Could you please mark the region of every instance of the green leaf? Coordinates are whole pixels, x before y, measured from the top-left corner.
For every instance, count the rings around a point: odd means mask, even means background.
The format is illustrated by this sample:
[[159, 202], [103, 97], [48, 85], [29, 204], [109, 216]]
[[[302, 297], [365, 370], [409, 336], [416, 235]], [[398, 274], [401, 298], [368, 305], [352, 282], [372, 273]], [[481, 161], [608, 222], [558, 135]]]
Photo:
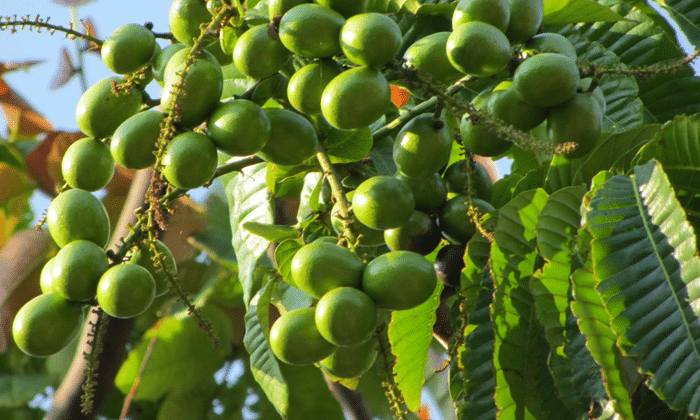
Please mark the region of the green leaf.
[[552, 193], [566, 187], [573, 186], [574, 184], [573, 175], [574, 169], [580, 166], [580, 160], [575, 159], [571, 160], [562, 155], [554, 155], [548, 169], [544, 183], [545, 192]]
[[420, 0], [390, 0], [388, 8], [390, 13], [408, 13], [415, 14], [421, 6]]
[[229, 204], [231, 229], [233, 233], [232, 238], [232, 243], [239, 266], [239, 279], [244, 289], [244, 300], [247, 306], [256, 289], [253, 279], [253, 273], [260, 257], [266, 254], [270, 241], [241, 228], [243, 223], [250, 222], [269, 224], [273, 222], [272, 207], [266, 185], [266, 164], [262, 163], [246, 168], [230, 180], [226, 186], [226, 196]]
[[323, 118], [317, 120], [320, 138], [332, 163], [346, 163], [360, 161], [365, 157], [373, 145], [373, 139], [369, 127], [366, 127], [354, 130], [340, 130], [333, 127]]
[[207, 198], [206, 205], [208, 226], [206, 230], [194, 234], [192, 238], [193, 245], [204, 251], [216, 261], [222, 264], [234, 265], [236, 261], [235, 254], [232, 245], [232, 236], [231, 227], [228, 221], [229, 216], [227, 203], [223, 198], [215, 194], [210, 194]]
[[695, 49], [700, 49], [700, 3], [694, 0], [655, 0], [663, 9], [667, 11], [672, 19], [676, 22]]
[[393, 159], [393, 138], [388, 137], [378, 141], [369, 153], [369, 157], [371, 157], [375, 168], [379, 175], [388, 175], [393, 176], [397, 170], [397, 168]]
[[299, 231], [295, 228], [291, 226], [266, 224], [255, 222], [245, 222], [240, 226], [249, 232], [265, 239], [270, 242], [281, 242], [287, 239], [299, 238]]
[[700, 350], [697, 345], [700, 340], [700, 319], [697, 312], [699, 294], [697, 280], [700, 269], [695, 235], [659, 162], [652, 161], [642, 166], [636, 166], [631, 177], [615, 176], [599, 189], [591, 201], [587, 217], [589, 230], [592, 235], [592, 259], [597, 288], [612, 319], [612, 327], [618, 337], [618, 346], [628, 355], [640, 361], [641, 370], [651, 376], [648, 385], [673, 409], [687, 408], [691, 415], [700, 416]]
[[447, 18], [451, 20], [453, 14], [457, 4], [457, 2], [448, 2], [450, 3], [428, 4], [424, 4], [420, 6], [416, 12], [417, 15], [435, 16], [439, 16]]
[[511, 173], [498, 180], [494, 185], [494, 190], [491, 202], [495, 208], [499, 208], [508, 203], [515, 195], [516, 185], [522, 180], [523, 176], [521, 174]]
[[548, 261], [558, 261], [566, 264], [570, 264], [575, 253], [576, 234], [580, 225], [580, 211], [581, 201], [587, 190], [581, 186], [563, 188], [549, 196], [540, 214], [536, 228], [537, 242], [541, 255]]
[[323, 176], [321, 172], [310, 172], [305, 175], [303, 185], [300, 196], [300, 204], [297, 213], [297, 222], [302, 223], [312, 219], [319, 209], [319, 196], [321, 192]]
[[0, 375], [0, 407], [20, 407], [32, 400], [39, 394], [45, 391], [46, 387], [52, 385], [52, 380], [50, 375], [42, 374], [6, 374]]
[[293, 197], [299, 197], [303, 184], [304, 177], [309, 167], [305, 165], [289, 166], [283, 166], [267, 163], [266, 184], [268, 189], [272, 194], [272, 196], [276, 198], [288, 196]]
[[[208, 412], [211, 408], [214, 391], [213, 387], [204, 387], [204, 389], [199, 388], [182, 392], [173, 392], [168, 394], [161, 403], [158, 412], [158, 416], [155, 420], [206, 420]], [[212, 384], [215, 384], [212, 377]]]
[[608, 8], [590, 0], [544, 0], [544, 7], [543, 24], [574, 24], [584, 22], [608, 22], [622, 20], [621, 16]]
[[0, 163], [6, 163], [15, 168], [23, 171], [23, 163], [20, 157], [18, 157], [9, 144], [5, 143], [4, 141], [0, 141]]
[[388, 334], [392, 352], [396, 357], [394, 368], [395, 380], [404, 397], [407, 407], [414, 412], [420, 411], [421, 403], [421, 391], [425, 381], [424, 371], [428, 356], [428, 351], [432, 338], [433, 328], [436, 318], [435, 312], [440, 303], [440, 296], [443, 286], [442, 282], [438, 281], [435, 290], [432, 295], [427, 301], [416, 307], [408, 310], [393, 311], [388, 329]]
[[288, 420], [341, 420], [345, 418], [339, 402], [331, 393], [320, 370], [314, 366], [296, 366], [281, 364], [283, 374], [289, 385], [289, 401]]
[[291, 275], [291, 261], [296, 253], [304, 244], [299, 238], [291, 238], [280, 242], [280, 243], [275, 250], [275, 258], [279, 272], [283, 277], [287, 283], [292, 284]]

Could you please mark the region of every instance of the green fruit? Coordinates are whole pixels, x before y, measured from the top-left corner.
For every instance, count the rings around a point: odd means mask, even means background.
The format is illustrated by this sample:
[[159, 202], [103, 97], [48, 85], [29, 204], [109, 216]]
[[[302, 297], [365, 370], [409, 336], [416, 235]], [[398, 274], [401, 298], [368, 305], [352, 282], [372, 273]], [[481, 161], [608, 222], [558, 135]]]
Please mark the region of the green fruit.
[[[447, 187], [448, 192], [466, 195], [469, 191], [469, 184], [466, 163], [463, 159], [452, 164], [448, 167], [443, 175], [444, 181]], [[493, 184], [485, 167], [474, 160], [472, 166], [473, 170], [472, 175], [472, 185], [476, 197], [486, 201], [490, 201], [493, 194]]]
[[53, 279], [52, 290], [68, 300], [78, 302], [88, 301], [94, 297], [97, 289], [97, 285], [101, 277], [109, 267], [109, 261], [103, 249], [90, 241], [78, 240], [68, 244], [59, 251], [51, 268], [51, 272]]
[[435, 258], [434, 267], [438, 277], [444, 284], [447, 288], [456, 289], [461, 288], [461, 277], [462, 271], [465, 266], [464, 258], [466, 245], [446, 245], [439, 250]]
[[407, 222], [413, 212], [415, 205], [413, 195], [409, 187], [399, 179], [389, 176], [376, 176], [363, 181], [355, 191], [352, 200], [352, 209], [358, 220], [369, 227], [376, 229], [389, 229], [398, 227]]
[[40, 274], [40, 288], [42, 293], [46, 294], [55, 292], [53, 284], [54, 278], [52, 268], [56, 258], [52, 258], [46, 262]]
[[433, 113], [424, 113], [413, 118], [400, 130], [395, 140], [393, 150], [393, 158], [398, 169], [405, 174], [415, 177], [427, 177], [436, 172], [448, 162], [452, 147], [452, 136], [444, 121], [435, 119]]
[[173, 69], [175, 73], [171, 78], [169, 74], [171, 66], [167, 66], [161, 105], [164, 112], [171, 112], [177, 103], [180, 110], [179, 117], [179, 125], [189, 128], [196, 126], [203, 122], [212, 109], [219, 103], [223, 87], [223, 80], [220, 66], [205, 60], [195, 60], [186, 75], [184, 81], [184, 86], [176, 87], [181, 85], [181, 77], [176, 73], [185, 69], [185, 63]]
[[348, 347], [340, 347], [332, 354], [326, 358], [320, 361], [321, 366], [334, 376], [341, 378], [353, 378], [358, 377], [367, 372], [374, 364], [378, 353], [377, 348], [377, 342], [374, 340], [369, 340], [356, 346]]
[[286, 363], [294, 365], [304, 365], [316, 363], [332, 354], [337, 347], [325, 340], [319, 332], [314, 319], [315, 315], [315, 308], [301, 308], [290, 311], [281, 316], [273, 325], [270, 331], [270, 347], [277, 358]]
[[117, 94], [113, 91], [113, 86], [124, 80], [118, 77], [109, 77], [99, 81], [86, 90], [80, 98], [76, 107], [76, 121], [81, 131], [87, 135], [98, 139], [110, 137], [118, 126], [124, 121], [139, 111], [142, 103], [142, 95], [140, 90], [136, 88]]
[[349, 18], [342, 27], [340, 34], [340, 45], [344, 54], [353, 63], [366, 66], [380, 66], [394, 59], [400, 48], [402, 36], [399, 26], [388, 16], [377, 13], [364, 13]]
[[287, 88], [287, 97], [292, 106], [300, 112], [310, 115], [321, 113], [321, 97], [326, 86], [330, 83], [332, 79], [339, 75], [343, 71], [336, 61], [321, 61], [306, 65], [298, 70], [290, 77]]
[[446, 46], [448, 58], [455, 68], [466, 74], [481, 77], [490, 77], [500, 72], [509, 64], [511, 57], [510, 45], [507, 38], [498, 28], [483, 22], [474, 21], [465, 23], [457, 27], [449, 37]]
[[218, 38], [213, 41], [209, 43], [204, 46], [204, 51], [208, 52], [214, 56], [220, 66], [225, 66], [233, 63], [232, 51], [228, 53], [224, 51], [223, 46]]
[[[463, 195], [457, 195], [446, 202], [441, 209], [438, 215], [438, 224], [445, 237], [452, 242], [458, 244], [466, 244], [476, 232], [476, 226], [472, 220], [468, 215], [469, 207], [467, 196]], [[494, 207], [489, 203], [481, 199], [476, 198], [473, 202], [477, 209], [480, 215], [494, 211]]]
[[292, 55], [292, 52], [286, 49], [282, 43], [278, 40], [270, 38], [267, 25], [260, 25], [249, 29], [237, 39], [233, 54], [233, 59], [236, 67], [243, 73], [248, 76], [256, 79], [260, 79], [268, 77], [276, 73], [288, 62]]
[[217, 148], [233, 156], [245, 156], [253, 154], [261, 150], [270, 139], [271, 131], [271, 122], [261, 107], [251, 101], [243, 99], [238, 99], [223, 103], [217, 106], [209, 117], [207, 125], [207, 133], [214, 142]]
[[568, 101], [552, 109], [547, 119], [547, 131], [548, 137], [554, 144], [562, 144], [568, 142], [575, 142], [578, 148], [564, 155], [569, 158], [579, 158], [589, 153], [595, 147], [602, 131], [602, 111], [598, 101], [592, 93], [577, 93]]
[[120, 264], [112, 267], [103, 274], [99, 281], [96, 297], [98, 303], [105, 313], [116, 318], [129, 318], [139, 315], [149, 308], [155, 297], [156, 286], [153, 278], [147, 269], [135, 264]]
[[329, 291], [338, 287], [358, 287], [364, 267], [362, 260], [346, 248], [323, 241], [315, 241], [304, 246], [295, 253], [291, 263], [291, 278], [298, 288], [317, 298], [321, 297]]
[[368, 263], [362, 278], [362, 290], [374, 300], [378, 308], [397, 310], [410, 309], [424, 303], [432, 294], [437, 284], [437, 276], [432, 264], [421, 255], [408, 251], [392, 251], [376, 258]]
[[142, 111], [128, 119], [116, 129], [110, 143], [110, 147], [111, 153], [115, 161], [120, 165], [129, 169], [144, 169], [154, 164], [156, 160], [155, 152], [157, 151], [157, 147], [156, 143], [160, 135], [161, 128], [161, 124], [166, 115], [160, 112]]
[[529, 39], [522, 47], [523, 52], [533, 55], [537, 53], [542, 53], [546, 52], [563, 54], [575, 60], [577, 59], [577, 54], [574, 46], [571, 41], [565, 37], [557, 33], [544, 32], [544, 33], [538, 34]]
[[574, 60], [564, 55], [555, 53], [542, 53], [528, 58], [516, 68], [513, 79], [513, 87], [524, 101], [531, 105], [539, 107], [551, 107], [565, 102], [573, 97], [580, 79], [579, 70]]
[[411, 251], [423, 255], [429, 254], [436, 249], [442, 238], [440, 230], [435, 220], [427, 214], [420, 211], [414, 211], [408, 221], [400, 227], [392, 229], [388, 229], [384, 231], [384, 238], [388, 247], [393, 251]]
[[101, 141], [89, 137], [78, 140], [69, 146], [63, 157], [61, 165], [63, 177], [69, 185], [73, 188], [83, 189], [89, 191], [95, 191], [100, 189], [107, 185], [113, 176], [115, 168], [115, 161], [111, 154], [109, 146]]
[[176, 44], [171, 44], [157, 54], [154, 60], [153, 67], [153, 75], [155, 79], [161, 87], [163, 86], [165, 74], [165, 70], [166, 66], [171, 58], [178, 52], [188, 47], [184, 44], [178, 43]]
[[216, 147], [210, 138], [204, 134], [193, 132], [185, 132], [174, 137], [167, 147], [163, 160], [163, 174], [168, 182], [179, 188], [184, 188], [188, 189], [200, 187], [210, 181], [216, 170], [218, 161]]
[[464, 114], [460, 126], [460, 135], [464, 146], [473, 154], [490, 157], [499, 155], [506, 152], [512, 147], [513, 143], [501, 137], [494, 131], [485, 124], [481, 123], [474, 125], [468, 114]]
[[200, 36], [201, 32], [200, 25], [210, 22], [213, 19], [206, 7], [206, 3], [200, 0], [174, 0], [169, 10], [168, 18], [170, 30], [178, 41], [189, 46], [193, 46], [196, 39]]
[[[602, 89], [600, 85], [597, 85], [592, 91], [593, 96], [597, 101], [601, 108], [602, 115], [605, 115], [607, 107], [605, 97]], [[583, 78], [579, 80], [577, 92], [589, 92], [592, 81], [592, 78]]]
[[511, 82], [502, 82], [499, 86], [504, 85], [507, 87], [503, 89], [494, 90], [488, 101], [487, 109], [496, 117], [522, 131], [529, 131], [544, 122], [549, 111], [548, 109], [531, 105], [524, 101], [513, 87]]
[[156, 249], [165, 257], [165, 272], [156, 268], [152, 257], [153, 253], [146, 244], [142, 244], [132, 249], [129, 262], [136, 264], [148, 270], [155, 282], [155, 296], [157, 297], [166, 293], [170, 287], [170, 282], [168, 279], [168, 274], [174, 278], [177, 274], [177, 264], [171, 252], [165, 244], [159, 240], [155, 240]]
[[288, 110], [277, 108], [264, 108], [263, 110], [270, 121], [271, 129], [270, 139], [267, 143], [257, 154], [263, 159], [274, 164], [286, 166], [299, 165], [315, 154], [318, 140], [316, 132], [312, 124], [305, 118], [297, 113]]
[[507, 0], [459, 0], [452, 16], [452, 27], [455, 29], [462, 24], [473, 21], [478, 21], [490, 24], [497, 28], [503, 33], [507, 29], [510, 19], [510, 8]]
[[510, 19], [508, 27], [505, 32], [512, 45], [522, 44], [536, 34], [542, 22], [543, 16], [543, 0], [508, 0], [510, 8]]
[[304, 57], [315, 58], [331, 57], [341, 52], [339, 37], [341, 28], [345, 22], [344, 16], [333, 10], [316, 4], [301, 4], [290, 9], [281, 19], [279, 26], [279, 38], [283, 45], [289, 50]]
[[[353, 212], [351, 218], [354, 231], [358, 237], [358, 246], [378, 246], [384, 244], [383, 230], [374, 229], [367, 226], [358, 221]], [[331, 213], [331, 222], [334, 230], [338, 235], [342, 234], [344, 229], [343, 222], [340, 216], [339, 208], [340, 208], [339, 204], [335, 203], [332, 208]], [[346, 194], [347, 199], [351, 201], [354, 194], [354, 190]]]
[[101, 57], [106, 66], [115, 73], [122, 74], [132, 73], [137, 71], [147, 65], [153, 56], [156, 46], [155, 36], [150, 30], [142, 26], [131, 24], [127, 24], [116, 29], [103, 43], [101, 49]]
[[367, 9], [368, 4], [369, 0], [314, 0], [314, 2], [322, 5], [332, 9], [338, 12], [347, 18], [357, 14], [364, 13]]
[[326, 340], [337, 346], [356, 346], [370, 339], [376, 329], [377, 319], [377, 312], [375, 304], [367, 294], [353, 287], [338, 287], [327, 292], [320, 298], [315, 311], [315, 321], [319, 331]]
[[92, 241], [100, 247], [106, 246], [109, 239], [110, 229], [110, 222], [104, 205], [88, 191], [77, 189], [72, 189], [61, 193], [52, 201], [47, 210], [47, 222], [49, 233], [58, 246], [62, 247], [73, 241], [82, 239]]
[[404, 57], [407, 66], [414, 68], [420, 72], [431, 76], [432, 81], [444, 84], [450, 84], [462, 77], [462, 73], [454, 67], [448, 59], [446, 50], [447, 40], [452, 32], [437, 32], [422, 38], [413, 43], [404, 53]]
[[415, 203], [415, 209], [430, 214], [435, 213], [447, 199], [447, 189], [445, 184], [439, 174], [435, 173], [429, 176], [417, 178], [409, 176], [400, 172], [395, 173], [395, 177], [403, 181], [411, 190], [413, 194]]
[[306, 3], [308, 2], [305, 0], [268, 0], [268, 6], [269, 18], [271, 22], [276, 16], [282, 16], [289, 10], [295, 6]]
[[333, 79], [324, 89], [321, 100], [321, 108], [323, 116], [336, 128], [348, 130], [360, 128], [370, 125], [382, 116], [391, 104], [391, 93], [389, 84], [384, 76], [377, 70], [367, 67], [357, 67], [345, 71]]
[[[169, 79], [174, 80], [178, 77], [177, 72], [182, 70], [183, 66], [186, 62], [193, 48], [185, 47], [174, 52], [165, 65], [163, 72], [163, 77], [164, 81]], [[206, 61], [213, 65], [218, 70], [219, 77], [223, 77], [221, 66], [215, 56], [206, 50], [202, 50], [199, 54], [195, 56], [195, 61]], [[175, 44], [179, 46], [183, 44]]]
[[84, 320], [83, 311], [81, 305], [68, 302], [56, 293], [41, 294], [28, 302], [18, 311], [14, 319], [12, 329], [14, 341], [21, 350], [28, 355], [37, 357], [48, 356], [56, 353], [68, 345], [77, 334], [81, 327]]

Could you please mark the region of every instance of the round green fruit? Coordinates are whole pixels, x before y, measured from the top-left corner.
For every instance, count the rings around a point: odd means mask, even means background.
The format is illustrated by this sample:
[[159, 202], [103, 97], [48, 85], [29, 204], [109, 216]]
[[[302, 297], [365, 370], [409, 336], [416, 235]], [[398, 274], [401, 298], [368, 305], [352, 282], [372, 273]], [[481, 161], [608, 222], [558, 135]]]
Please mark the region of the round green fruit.
[[[175, 51], [165, 65], [163, 72], [163, 77], [164, 81], [169, 79], [174, 80], [180, 77], [176, 74], [184, 68], [183, 67], [190, 55], [192, 48], [187, 47]], [[223, 74], [220, 64], [214, 55], [206, 50], [202, 50], [199, 54], [195, 56], [195, 62], [205, 61], [213, 65], [217, 70], [220, 78]], [[179, 46], [183, 44], [175, 44]]]
[[321, 366], [333, 376], [341, 378], [355, 378], [360, 376], [367, 372], [374, 364], [378, 353], [376, 340], [369, 340], [356, 346], [346, 347], [340, 347], [332, 354], [326, 358], [320, 361]]
[[508, 27], [505, 32], [512, 45], [517, 45], [525, 42], [536, 34], [542, 22], [543, 16], [543, 0], [508, 0], [510, 11], [510, 19]]
[[133, 264], [120, 264], [110, 268], [101, 277], [97, 286], [96, 300], [105, 313], [116, 318], [131, 318], [140, 314], [149, 308], [155, 297], [156, 286], [153, 278], [146, 268]]
[[306, 118], [295, 112], [279, 108], [264, 108], [263, 110], [270, 121], [271, 131], [270, 138], [266, 145], [256, 154], [264, 160], [278, 165], [289, 166], [299, 165], [315, 154], [318, 140], [316, 132], [313, 126]]
[[[384, 244], [383, 230], [379, 230], [371, 228], [358, 221], [353, 212], [351, 219], [353, 221], [351, 222], [355, 232], [358, 237], [358, 246], [378, 246]], [[338, 235], [342, 234], [344, 229], [343, 222], [340, 215], [340, 205], [336, 202], [333, 206], [331, 212], [331, 222], [334, 230]], [[346, 194], [347, 199], [351, 202], [354, 191], [352, 191]]]
[[163, 160], [163, 174], [168, 182], [177, 187], [189, 189], [203, 186], [210, 180], [216, 171], [218, 160], [216, 148], [211, 139], [204, 134], [193, 132], [185, 132], [174, 137], [167, 147]]
[[126, 92], [114, 93], [114, 86], [124, 81], [118, 77], [110, 77], [101, 80], [87, 89], [80, 98], [76, 106], [76, 121], [81, 131], [87, 135], [98, 139], [110, 137], [121, 123], [139, 111], [142, 103], [142, 94], [139, 89], [134, 88]]
[[524, 101], [531, 105], [542, 108], [555, 106], [571, 99], [576, 91], [580, 77], [578, 68], [574, 60], [564, 55], [556, 53], [542, 53], [528, 58], [516, 68], [513, 79], [513, 87]]
[[269, 36], [267, 25], [260, 25], [249, 29], [239, 37], [234, 48], [233, 59], [236, 67], [243, 73], [248, 76], [256, 79], [260, 79], [268, 77], [276, 73], [288, 62], [292, 55], [292, 52], [285, 48], [283, 44], [278, 40], [274, 39]]
[[101, 277], [109, 267], [109, 260], [103, 249], [90, 241], [78, 240], [68, 244], [59, 251], [51, 268], [51, 273], [53, 278], [52, 290], [68, 300], [78, 302], [88, 301], [94, 297], [96, 292], [98, 283]]
[[40, 274], [40, 288], [42, 293], [46, 294], [55, 292], [53, 284], [54, 278], [52, 269], [55, 259], [56, 258], [52, 258], [46, 262]]
[[547, 129], [548, 137], [553, 143], [558, 144], [573, 142], [577, 144], [576, 149], [564, 155], [569, 158], [579, 158], [585, 156], [595, 147], [602, 131], [602, 110], [598, 101], [592, 93], [577, 93], [568, 101], [552, 109], [547, 119]]
[[164, 271], [156, 267], [153, 258], [153, 253], [149, 247], [145, 244], [141, 244], [131, 250], [129, 262], [136, 264], [148, 270], [155, 282], [155, 296], [157, 297], [166, 293], [170, 287], [170, 282], [167, 275], [173, 277], [177, 275], [177, 265], [173, 255], [167, 246], [159, 240], [155, 240], [156, 250], [163, 255], [165, 264]]
[[363, 275], [361, 289], [374, 300], [378, 308], [394, 310], [401, 310], [410, 309], [424, 303], [432, 294], [437, 284], [437, 276], [432, 264], [419, 254], [408, 251], [392, 251], [376, 258], [368, 263]]
[[156, 46], [155, 36], [150, 30], [142, 26], [131, 24], [127, 24], [116, 29], [103, 43], [101, 49], [101, 56], [104, 63], [109, 69], [118, 74], [125, 74], [135, 72], [147, 65], [153, 56]]
[[[223, 88], [223, 81], [221, 69], [218, 63], [214, 64], [206, 60], [195, 60], [184, 78], [184, 86], [181, 86], [181, 78], [177, 73], [185, 68], [186, 64], [184, 63], [176, 67], [167, 66], [161, 103], [162, 108], [164, 112], [171, 112], [177, 104], [179, 109], [179, 125], [189, 128], [199, 125], [219, 102]], [[173, 68], [173, 75], [168, 74]]]
[[511, 57], [510, 45], [505, 35], [497, 28], [492, 25], [482, 22], [475, 21], [465, 23], [457, 27], [449, 37], [446, 46], [447, 55], [449, 60], [455, 68], [466, 74], [481, 77], [490, 77], [500, 72], [509, 64]]
[[270, 331], [270, 347], [277, 358], [286, 363], [294, 365], [306, 365], [316, 363], [332, 354], [338, 348], [325, 340], [318, 330], [315, 321], [315, 307], [295, 309], [286, 313], [276, 320]]
[[166, 115], [160, 112], [146, 111], [142, 111], [128, 119], [117, 128], [114, 133], [110, 143], [110, 147], [111, 153], [115, 161], [120, 165], [129, 169], [143, 169], [149, 167], [155, 163], [156, 159], [155, 153], [157, 149], [156, 143], [160, 135], [161, 128], [161, 124]]
[[452, 32], [437, 32], [422, 38], [418, 40], [409, 47], [404, 54], [406, 64], [422, 73], [430, 75], [432, 81], [444, 84], [450, 84], [462, 77], [462, 73], [452, 65], [448, 58], [446, 50], [447, 40]]
[[436, 249], [442, 238], [440, 230], [434, 218], [428, 214], [415, 210], [407, 222], [398, 228], [384, 230], [384, 238], [388, 247], [393, 251], [411, 251], [423, 255], [429, 254]]
[[152, 65], [154, 78], [158, 83], [162, 87], [164, 83], [165, 71], [166, 66], [171, 58], [178, 52], [188, 47], [184, 44], [178, 43], [176, 44], [171, 44], [157, 54]]
[[261, 107], [251, 101], [243, 99], [238, 99], [223, 103], [217, 106], [209, 117], [207, 125], [207, 133], [214, 142], [217, 148], [233, 156], [245, 156], [253, 154], [261, 150], [270, 139], [271, 131], [271, 122]]
[[282, 17], [288, 10], [294, 7], [301, 4], [307, 3], [307, 0], [268, 0], [268, 6], [269, 18], [271, 22], [276, 16]]
[[[465, 195], [469, 190], [468, 174], [465, 160], [460, 160], [452, 164], [448, 167], [443, 175], [444, 181], [447, 187], [448, 192]], [[474, 160], [472, 164], [472, 184], [476, 197], [486, 201], [490, 201], [493, 194], [493, 184], [485, 167]]]
[[546, 52], [563, 54], [575, 60], [577, 59], [577, 54], [574, 46], [571, 41], [565, 37], [557, 33], [546, 32], [535, 35], [522, 45], [522, 51], [532, 55]]
[[454, 289], [459, 289], [461, 285], [461, 275], [462, 271], [465, 266], [464, 258], [466, 247], [466, 245], [446, 245], [439, 250], [436, 256], [434, 265], [438, 278], [443, 282], [445, 286]]
[[352, 209], [358, 220], [365, 225], [371, 228], [384, 230], [399, 227], [408, 221], [415, 208], [415, 201], [409, 187], [399, 179], [389, 176], [376, 176], [363, 181], [354, 192], [352, 199]]
[[199, 0], [174, 0], [169, 10], [168, 18], [170, 30], [178, 41], [189, 46], [193, 46], [196, 39], [200, 36], [201, 32], [200, 25], [210, 22], [213, 19], [206, 6], [206, 2]]
[[289, 101], [295, 109], [305, 114], [312, 115], [321, 113], [321, 97], [326, 86], [337, 76], [343, 72], [337, 62], [330, 60], [325, 60], [306, 65], [298, 70], [290, 77], [287, 88], [287, 96]]
[[335, 244], [324, 241], [314, 241], [298, 250], [292, 259], [290, 272], [293, 282], [300, 289], [317, 298], [321, 297], [329, 291], [339, 287], [358, 287], [364, 267], [362, 260], [348, 249]]
[[[460, 244], [466, 244], [476, 232], [476, 226], [472, 220], [468, 215], [469, 207], [467, 195], [457, 195], [446, 202], [441, 209], [438, 215], [438, 224], [444, 236], [453, 243]], [[489, 203], [481, 199], [476, 198], [473, 202], [480, 215], [494, 211], [494, 207]]]
[[340, 35], [340, 45], [343, 52], [350, 61], [361, 66], [380, 66], [392, 60], [398, 52], [401, 44], [402, 35], [399, 26], [388, 16], [378, 13], [365, 13], [350, 17], [341, 28]]
[[113, 176], [115, 168], [115, 161], [110, 152], [110, 147], [106, 144], [94, 138], [88, 137], [79, 140], [69, 146], [64, 155], [61, 165], [63, 177], [72, 188], [77, 188], [89, 191], [95, 191], [100, 189], [107, 185]]
[[402, 173], [415, 177], [427, 177], [436, 172], [448, 162], [452, 147], [452, 136], [444, 121], [435, 119], [433, 113], [425, 113], [415, 117], [400, 130], [395, 140], [393, 150], [393, 158], [397, 167]]
[[510, 19], [510, 8], [507, 0], [459, 0], [452, 16], [452, 25], [453, 29], [467, 22], [476, 21], [487, 23], [497, 28], [503, 33], [507, 29]]
[[314, 0], [314, 2], [332, 9], [338, 12], [347, 18], [351, 17], [351, 16], [363, 13], [367, 10], [369, 0]]
[[460, 134], [463, 144], [471, 153], [488, 157], [496, 156], [506, 152], [512, 147], [513, 143], [501, 137], [484, 123], [474, 124], [467, 113], [462, 118], [460, 126]]
[[47, 210], [47, 222], [49, 233], [58, 246], [62, 247], [73, 241], [84, 239], [95, 243], [100, 247], [106, 246], [109, 239], [110, 229], [110, 222], [104, 205], [88, 191], [77, 189], [72, 189], [61, 193], [52, 201]]
[[443, 180], [438, 173], [425, 177], [411, 177], [398, 171], [394, 176], [406, 184], [411, 190], [413, 194], [415, 203], [415, 209], [430, 214], [435, 213], [447, 199], [447, 188]]
[[516, 128], [523, 131], [528, 131], [536, 127], [545, 121], [549, 111], [548, 109], [531, 105], [524, 101], [513, 87], [511, 82], [503, 82], [499, 86], [504, 85], [508, 86], [503, 89], [494, 90], [489, 99], [487, 108], [495, 117]]
[[283, 45], [289, 50], [296, 54], [310, 58], [318, 58], [329, 57], [339, 54], [341, 50], [339, 36], [341, 28], [345, 22], [344, 16], [335, 11], [317, 4], [301, 4], [290, 9], [281, 19], [279, 25], [279, 38]]
[[[597, 101], [600, 106], [603, 116], [605, 115], [607, 108], [604, 93], [600, 85], [597, 85], [592, 91], [593, 96]], [[578, 85], [577, 91], [582, 93], [590, 91], [590, 87], [592, 82], [592, 78], [581, 78]]]
[[377, 309], [371, 298], [365, 293], [353, 287], [338, 287], [327, 292], [320, 298], [315, 311], [315, 321], [319, 331], [326, 340], [335, 345], [344, 347], [357, 345], [367, 341], [373, 334], [377, 325]]
[[391, 104], [391, 93], [389, 84], [385, 77], [378, 71], [369, 67], [357, 67], [345, 71], [332, 79], [323, 91], [321, 102], [322, 115], [336, 128], [348, 130], [367, 127], [382, 116]]
[[83, 311], [81, 305], [68, 302], [56, 293], [41, 294], [28, 302], [18, 311], [14, 319], [12, 329], [14, 341], [21, 350], [28, 355], [37, 357], [48, 356], [56, 353], [68, 345], [77, 334], [82, 326], [84, 319]]

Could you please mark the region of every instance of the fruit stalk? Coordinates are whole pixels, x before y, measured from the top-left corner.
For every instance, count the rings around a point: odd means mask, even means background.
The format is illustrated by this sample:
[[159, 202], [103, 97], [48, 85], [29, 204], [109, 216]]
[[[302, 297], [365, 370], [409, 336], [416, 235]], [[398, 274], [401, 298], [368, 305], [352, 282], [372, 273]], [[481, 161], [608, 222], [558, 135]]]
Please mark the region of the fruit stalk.
[[350, 249], [353, 250], [358, 239], [351, 222], [351, 216], [350, 205], [343, 191], [338, 175], [329, 158], [322, 146], [318, 144], [316, 156], [319, 163], [330, 185], [333, 198], [338, 203], [340, 216], [343, 222], [343, 233], [348, 242]]

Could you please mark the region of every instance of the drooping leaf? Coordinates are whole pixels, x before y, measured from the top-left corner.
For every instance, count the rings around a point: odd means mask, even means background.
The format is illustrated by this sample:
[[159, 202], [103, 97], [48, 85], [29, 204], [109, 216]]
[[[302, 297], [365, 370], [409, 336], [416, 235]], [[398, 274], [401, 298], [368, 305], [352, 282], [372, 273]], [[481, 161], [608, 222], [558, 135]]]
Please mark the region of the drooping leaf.
[[393, 176], [397, 169], [396, 165], [393, 159], [393, 138], [388, 137], [378, 141], [369, 153], [369, 157], [372, 158], [373, 164], [379, 175], [389, 175]]
[[344, 420], [343, 411], [337, 399], [333, 397], [326, 383], [320, 370], [314, 366], [296, 366], [281, 364], [282, 372], [289, 385], [289, 403], [288, 420]]
[[604, 22], [617, 21], [622, 19], [622, 17], [610, 9], [591, 0], [545, 0], [544, 5], [543, 24], [574, 24], [584, 22]]
[[221, 264], [234, 265], [236, 260], [234, 251], [232, 245], [232, 233], [229, 221], [228, 206], [224, 198], [215, 194], [210, 194], [207, 198], [206, 205], [208, 226], [205, 231], [198, 232], [192, 237], [190, 243], [206, 252], [213, 259]]
[[268, 190], [272, 193], [272, 196], [276, 198], [289, 196], [290, 197], [298, 197], [302, 189], [305, 175], [308, 168], [306, 165], [289, 166], [282, 166], [271, 163], [267, 163], [266, 182]]
[[370, 127], [366, 127], [354, 130], [340, 130], [333, 127], [322, 117], [317, 120], [320, 132], [320, 138], [332, 163], [339, 163], [354, 162], [362, 160], [367, 154], [372, 147], [373, 143]]
[[312, 218], [315, 212], [319, 211], [319, 197], [322, 186], [322, 174], [319, 172], [308, 172], [304, 178], [304, 184], [300, 196], [300, 204], [297, 213], [297, 220], [299, 223], [303, 223]]
[[700, 4], [692, 0], [662, 0], [664, 1], [655, 0], [663, 9], [667, 11], [672, 19], [677, 23], [681, 30], [686, 36], [695, 49], [700, 49]]
[[265, 239], [270, 242], [281, 242], [287, 239], [297, 238], [299, 235], [299, 231], [295, 228], [291, 226], [281, 225], [276, 225], [254, 222], [245, 222], [240, 226], [249, 232]]
[[23, 163], [20, 157], [19, 158], [10, 145], [4, 142], [0, 141], [0, 163], [6, 163], [18, 170], [23, 170]]

